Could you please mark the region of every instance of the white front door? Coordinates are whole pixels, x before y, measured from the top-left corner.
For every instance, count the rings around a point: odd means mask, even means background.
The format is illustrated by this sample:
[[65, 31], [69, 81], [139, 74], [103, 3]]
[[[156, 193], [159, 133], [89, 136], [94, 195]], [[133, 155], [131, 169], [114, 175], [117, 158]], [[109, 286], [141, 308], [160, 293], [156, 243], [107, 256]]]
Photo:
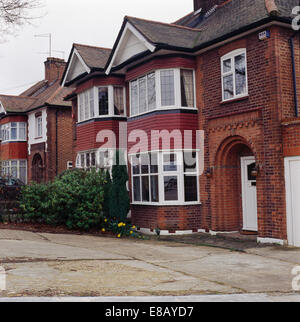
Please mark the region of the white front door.
[[258, 231], [257, 208], [257, 198], [256, 177], [252, 177], [252, 172], [256, 167], [255, 157], [242, 157], [241, 160], [242, 194], [243, 212], [243, 230], [250, 231]]
[[288, 239], [289, 245], [294, 246], [300, 247], [300, 157], [295, 157], [291, 158], [285, 158], [285, 169], [286, 185], [287, 213]]

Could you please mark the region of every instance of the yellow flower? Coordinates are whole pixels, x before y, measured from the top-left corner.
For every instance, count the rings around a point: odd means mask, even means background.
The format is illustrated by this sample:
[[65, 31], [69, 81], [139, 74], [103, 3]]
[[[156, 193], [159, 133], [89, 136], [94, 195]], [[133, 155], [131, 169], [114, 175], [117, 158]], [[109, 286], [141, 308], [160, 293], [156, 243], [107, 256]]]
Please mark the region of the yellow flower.
[[121, 236], [121, 234], [120, 234], [116, 237], [120, 238]]
[[105, 223], [109, 220], [105, 219]]
[[125, 227], [126, 225], [124, 222], [123, 226]]
[[103, 232], [107, 231], [103, 228], [102, 231]]
[[133, 234], [133, 231], [130, 231], [130, 234]]
[[136, 229], [136, 226], [133, 226], [132, 229]]

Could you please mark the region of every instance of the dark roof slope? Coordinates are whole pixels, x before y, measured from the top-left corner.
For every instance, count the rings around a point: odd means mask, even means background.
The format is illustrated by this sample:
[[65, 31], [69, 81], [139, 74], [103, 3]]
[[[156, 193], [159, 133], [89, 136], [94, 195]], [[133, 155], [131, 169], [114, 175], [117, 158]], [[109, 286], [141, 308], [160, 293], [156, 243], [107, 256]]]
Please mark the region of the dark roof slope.
[[74, 44], [74, 46], [88, 67], [92, 69], [104, 69], [104, 68], [109, 57], [111, 52], [111, 49], [99, 47], [85, 45], [79, 44]]

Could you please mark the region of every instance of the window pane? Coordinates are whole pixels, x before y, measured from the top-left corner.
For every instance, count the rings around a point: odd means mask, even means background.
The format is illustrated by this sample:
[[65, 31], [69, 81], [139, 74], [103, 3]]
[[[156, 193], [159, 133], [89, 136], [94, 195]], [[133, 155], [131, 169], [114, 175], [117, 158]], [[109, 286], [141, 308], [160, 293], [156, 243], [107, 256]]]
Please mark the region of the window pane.
[[159, 195], [158, 180], [158, 176], [151, 176], [151, 202], [159, 202]]
[[17, 124], [15, 123], [11, 123], [11, 135], [10, 140], [17, 140]]
[[108, 100], [108, 88], [99, 88], [99, 116], [108, 115], [109, 111]]
[[92, 152], [91, 155], [91, 166], [94, 167], [96, 166], [96, 156], [95, 152]]
[[20, 123], [19, 126], [20, 124], [19, 129], [19, 140], [26, 140], [26, 128], [25, 123]]
[[131, 81], [131, 115], [137, 115], [138, 113], [138, 83], [137, 81], [133, 81], [132, 83]]
[[172, 172], [177, 171], [177, 155], [175, 154], [164, 154], [163, 158], [164, 166], [164, 171], [167, 172]]
[[20, 177], [19, 179], [24, 183], [26, 183], [27, 179], [26, 181], [27, 175], [27, 171], [26, 167], [21, 167], [20, 170]]
[[147, 111], [147, 107], [146, 92], [146, 77], [144, 77], [139, 79], [139, 113], [143, 113]]
[[177, 201], [178, 199], [178, 180], [177, 176], [167, 176], [165, 177], [164, 178], [164, 187], [165, 197], [165, 201]]
[[80, 111], [80, 121], [84, 121], [84, 94], [80, 94], [80, 109], [79, 107]]
[[193, 107], [195, 106], [194, 101], [194, 86], [193, 71], [189, 70], [181, 70], [181, 92], [182, 98], [181, 96], [182, 103], [182, 107]]
[[232, 69], [231, 63], [231, 59], [226, 59], [228, 60], [223, 61], [223, 73], [226, 73], [231, 71]]
[[142, 155], [141, 156], [141, 173], [144, 174], [148, 174], [149, 172], [149, 170], [150, 158], [148, 154], [144, 154]]
[[93, 118], [95, 114], [94, 111], [94, 89], [91, 89], [89, 92], [89, 102], [90, 114], [90, 118]]
[[195, 152], [186, 152], [183, 154], [184, 160], [184, 172], [196, 172], [197, 168], [197, 153]]
[[142, 201], [145, 202], [149, 202], [150, 200], [149, 191], [150, 193], [149, 184], [149, 177], [147, 176], [143, 176], [142, 179]]
[[236, 56], [235, 59], [235, 67], [236, 87], [236, 95], [240, 95], [241, 94], [246, 93], [246, 65], [245, 54], [241, 54], [243, 55]]
[[174, 72], [175, 71], [172, 70], [168, 71], [161, 71], [161, 105], [164, 106], [174, 106], [175, 104], [175, 97], [174, 78]]
[[89, 167], [90, 167], [90, 155], [88, 152], [86, 155], [86, 166]]
[[148, 74], [147, 79], [148, 98], [148, 109], [150, 110], [154, 110], [156, 107], [156, 90], [155, 77], [155, 73], [150, 73], [152, 74]]
[[81, 167], [84, 168], [85, 168], [85, 154], [81, 154]]
[[89, 94], [90, 93], [86, 92], [84, 94], [84, 106], [85, 120], [89, 119]]
[[158, 155], [157, 153], [153, 153], [149, 156], [151, 156], [151, 173], [158, 173]]
[[197, 176], [184, 175], [184, 180], [185, 198], [185, 202], [194, 202], [198, 201], [198, 195], [197, 180]]
[[140, 177], [134, 177], [133, 180], [133, 185], [134, 197], [134, 201], [141, 201], [140, 183]]
[[141, 157], [137, 156], [134, 158], [133, 156], [132, 161], [132, 170], [134, 175], [136, 175], [140, 174], [140, 158]]
[[125, 115], [124, 110], [125, 112], [124, 105], [124, 91], [123, 87], [114, 87], [114, 114], [117, 115], [123, 116]]
[[223, 78], [224, 90], [224, 99], [228, 99], [233, 98], [234, 94], [233, 89], [233, 75], [228, 75], [230, 76], [226, 76]]

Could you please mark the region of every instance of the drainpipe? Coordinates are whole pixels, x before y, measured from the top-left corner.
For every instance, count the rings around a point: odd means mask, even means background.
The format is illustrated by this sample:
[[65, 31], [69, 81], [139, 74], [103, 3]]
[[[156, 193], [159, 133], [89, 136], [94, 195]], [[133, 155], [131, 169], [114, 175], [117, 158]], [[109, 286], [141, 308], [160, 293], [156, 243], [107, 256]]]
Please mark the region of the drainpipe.
[[56, 148], [56, 169], [55, 172], [57, 177], [58, 173], [58, 111], [56, 108], [56, 144], [55, 142]]
[[298, 117], [299, 115], [298, 105], [297, 88], [296, 68], [295, 63], [295, 56], [294, 41], [294, 37], [295, 37], [297, 33], [295, 33], [289, 40], [289, 42], [291, 50], [292, 65], [293, 81], [294, 92], [295, 110], [295, 116]]

